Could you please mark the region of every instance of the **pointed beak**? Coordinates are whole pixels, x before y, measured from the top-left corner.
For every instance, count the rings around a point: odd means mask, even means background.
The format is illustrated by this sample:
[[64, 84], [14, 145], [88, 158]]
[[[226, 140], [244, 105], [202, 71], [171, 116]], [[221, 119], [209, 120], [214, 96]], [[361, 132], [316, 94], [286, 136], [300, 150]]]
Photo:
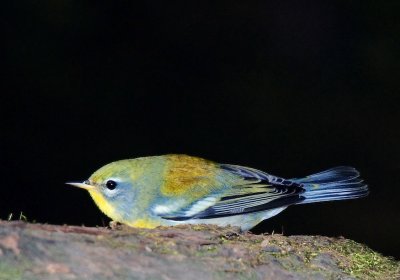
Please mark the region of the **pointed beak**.
[[66, 184], [81, 188], [88, 190], [95, 190], [95, 187], [91, 185], [85, 183], [71, 182], [66, 182], [68, 183], [64, 183]]

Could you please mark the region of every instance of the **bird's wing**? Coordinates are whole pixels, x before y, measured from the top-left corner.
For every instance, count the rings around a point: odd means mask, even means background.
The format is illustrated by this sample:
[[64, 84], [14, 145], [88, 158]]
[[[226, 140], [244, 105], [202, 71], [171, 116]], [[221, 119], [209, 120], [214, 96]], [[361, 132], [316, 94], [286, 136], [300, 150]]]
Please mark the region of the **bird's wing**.
[[188, 205], [170, 211], [166, 211], [158, 214], [165, 219], [180, 221], [192, 219], [207, 219], [224, 217], [268, 210], [301, 202], [304, 198], [300, 195], [305, 191], [300, 184], [271, 175], [255, 169], [233, 165], [222, 164], [217, 166], [221, 173], [218, 178], [222, 178], [216, 184], [225, 184], [223, 178], [229, 178], [229, 187], [223, 188], [219, 187], [209, 193], [198, 198]]

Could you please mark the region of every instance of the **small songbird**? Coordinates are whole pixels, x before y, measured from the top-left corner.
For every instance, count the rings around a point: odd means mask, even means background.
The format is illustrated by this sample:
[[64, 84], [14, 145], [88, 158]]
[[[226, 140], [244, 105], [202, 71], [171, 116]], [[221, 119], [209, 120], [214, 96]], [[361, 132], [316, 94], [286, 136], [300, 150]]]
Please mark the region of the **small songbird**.
[[105, 165], [91, 175], [89, 179], [81, 183], [66, 183], [87, 190], [101, 211], [113, 220], [133, 227], [150, 228], [183, 224], [209, 224], [238, 226], [243, 230], [250, 229], [262, 221], [276, 215], [291, 205], [328, 201], [352, 199], [363, 197], [368, 194], [368, 188], [359, 177], [359, 172], [353, 167], [341, 166], [302, 178], [290, 179], [284, 179], [252, 168], [228, 164], [221, 164], [200, 158], [186, 155], [165, 155], [122, 160]]

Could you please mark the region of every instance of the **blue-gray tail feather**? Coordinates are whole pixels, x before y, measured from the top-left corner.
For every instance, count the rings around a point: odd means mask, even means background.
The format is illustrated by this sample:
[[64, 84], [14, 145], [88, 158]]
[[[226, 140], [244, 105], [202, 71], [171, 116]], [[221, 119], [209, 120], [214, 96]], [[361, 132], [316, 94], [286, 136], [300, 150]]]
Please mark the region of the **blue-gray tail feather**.
[[299, 179], [292, 179], [292, 181], [303, 185], [306, 191], [302, 195], [305, 199], [297, 204], [304, 204], [318, 202], [339, 200], [356, 199], [368, 195], [368, 187], [360, 177], [359, 172], [353, 167], [341, 166], [318, 173]]

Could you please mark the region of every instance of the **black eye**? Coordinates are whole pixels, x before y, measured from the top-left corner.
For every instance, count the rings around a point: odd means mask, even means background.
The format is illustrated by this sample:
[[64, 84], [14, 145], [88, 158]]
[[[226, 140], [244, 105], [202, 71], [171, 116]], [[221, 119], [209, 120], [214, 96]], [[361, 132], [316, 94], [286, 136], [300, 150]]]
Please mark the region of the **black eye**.
[[106, 183], [106, 187], [110, 190], [114, 190], [116, 188], [117, 184], [116, 182], [112, 180], [108, 180]]

